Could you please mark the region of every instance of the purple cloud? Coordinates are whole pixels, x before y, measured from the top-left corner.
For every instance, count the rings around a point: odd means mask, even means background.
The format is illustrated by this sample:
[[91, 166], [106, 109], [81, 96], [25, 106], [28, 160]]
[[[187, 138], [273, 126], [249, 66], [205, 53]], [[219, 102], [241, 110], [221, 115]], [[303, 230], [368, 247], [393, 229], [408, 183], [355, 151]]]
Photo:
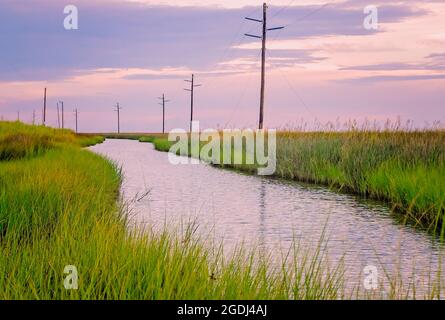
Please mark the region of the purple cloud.
[[367, 77], [357, 78], [341, 80], [335, 80], [335, 82], [344, 83], [362, 84], [366, 84], [384, 82], [392, 81], [396, 82], [405, 81], [433, 80], [445, 79], [445, 74], [438, 74], [434, 75], [427, 74], [423, 75], [397, 75], [391, 76], [393, 75], [371, 76]]
[[[213, 69], [221, 61], [242, 57], [248, 54], [245, 50], [228, 48], [238, 43], [253, 41], [244, 37], [244, 33], [250, 31], [254, 32], [259, 25], [246, 23], [243, 16], [260, 14], [260, 8], [247, 7], [238, 9], [199, 7], [184, 7], [150, 6], [129, 2], [86, 0], [74, 0], [70, 2], [79, 8], [79, 30], [67, 31], [63, 28], [63, 9], [65, 4], [58, 1], [44, 0], [32, 4], [24, 0], [3, 0], [0, 15], [0, 41], [4, 44], [0, 53], [0, 81], [59, 80], [70, 76], [81, 70], [89, 70], [101, 68], [143, 68], [158, 69], [168, 67], [187, 67], [200, 70]], [[363, 15], [362, 8], [353, 7], [351, 1], [344, 4], [332, 5], [321, 8], [318, 6], [272, 7], [270, 14], [270, 25], [288, 25], [285, 30], [272, 36], [282, 39], [290, 39], [329, 35], [368, 35], [373, 34], [362, 28]], [[422, 15], [423, 11], [413, 9], [406, 5], [381, 5], [381, 22], [395, 22], [408, 17]], [[279, 54], [288, 58], [298, 58], [298, 53], [291, 51]]]

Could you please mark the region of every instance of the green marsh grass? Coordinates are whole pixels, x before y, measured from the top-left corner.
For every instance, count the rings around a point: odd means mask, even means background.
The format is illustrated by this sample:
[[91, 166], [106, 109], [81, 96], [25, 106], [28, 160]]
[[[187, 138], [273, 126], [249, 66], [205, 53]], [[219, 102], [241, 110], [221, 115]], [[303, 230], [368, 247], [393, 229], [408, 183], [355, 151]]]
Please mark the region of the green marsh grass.
[[[219, 249], [208, 248], [192, 232], [178, 233], [171, 229], [156, 233], [147, 230], [135, 230], [128, 227], [128, 219], [119, 203], [119, 188], [121, 180], [119, 168], [105, 159], [80, 147], [102, 140], [94, 137], [78, 137], [71, 132], [39, 127], [30, 127], [17, 123], [0, 123], [1, 137], [15, 134], [39, 136], [50, 142], [50, 147], [41, 148], [38, 153], [29, 152], [23, 157], [0, 161], [0, 275], [0, 299], [278, 299], [338, 299], [343, 297], [341, 274], [328, 272], [321, 256], [307, 254], [298, 264], [273, 268], [267, 259], [259, 259], [254, 254], [240, 250], [231, 258], [224, 257]], [[79, 273], [79, 290], [66, 290], [63, 285], [66, 265], [74, 265]]]
[[[318, 299], [383, 298], [378, 292], [372, 295], [359, 289], [346, 290], [342, 265], [330, 266], [324, 249], [319, 244], [314, 251], [303, 249], [296, 243], [278, 264], [272, 263], [269, 255], [240, 249], [228, 258], [222, 248], [205, 246], [205, 240], [194, 234], [193, 227], [155, 232], [148, 228], [144, 230], [129, 227], [128, 217], [119, 199], [120, 169], [105, 159], [81, 148], [104, 140], [93, 136], [77, 136], [70, 132], [41, 127], [31, 127], [16, 123], [0, 123], [0, 137], [29, 135], [31, 149], [37, 145], [37, 150], [0, 160], [0, 270], [0, 299], [236, 299]], [[75, 265], [79, 273], [79, 290], [66, 290], [63, 285], [66, 265]], [[397, 279], [391, 280], [395, 285], [388, 298], [399, 299], [412, 297], [407, 285], [403, 286]], [[441, 286], [439, 281], [423, 298], [441, 297]], [[44, 148], [35, 137], [42, 137]], [[168, 143], [160, 141], [158, 147]]]
[[[364, 128], [359, 130], [352, 128], [342, 131], [328, 131], [308, 132], [286, 131], [279, 132], [277, 136], [277, 170], [273, 177], [325, 185], [340, 191], [357, 194], [365, 197], [386, 202], [396, 211], [403, 213], [406, 218], [445, 236], [444, 218], [445, 214], [445, 130], [435, 129], [418, 131], [414, 130], [403, 130], [397, 127], [381, 130]], [[156, 150], [169, 151], [173, 143], [164, 138], [155, 138], [153, 142]], [[217, 165], [232, 168], [250, 173], [256, 173], [256, 166], [244, 164], [240, 165]]]
[[139, 138], [139, 142], [152, 143], [153, 143], [156, 138], [157, 137], [151, 136], [143, 136]]
[[388, 202], [396, 210], [403, 213], [408, 217], [437, 230], [443, 223], [445, 211], [445, 132], [440, 130], [432, 131], [384, 131], [380, 132], [363, 130], [358, 131], [302, 133], [286, 132], [280, 133], [277, 139], [277, 176], [282, 178], [323, 184], [367, 197]]
[[172, 144], [168, 139], [160, 138], [153, 140], [153, 143], [156, 150], [164, 152], [169, 152], [170, 148], [171, 148]]

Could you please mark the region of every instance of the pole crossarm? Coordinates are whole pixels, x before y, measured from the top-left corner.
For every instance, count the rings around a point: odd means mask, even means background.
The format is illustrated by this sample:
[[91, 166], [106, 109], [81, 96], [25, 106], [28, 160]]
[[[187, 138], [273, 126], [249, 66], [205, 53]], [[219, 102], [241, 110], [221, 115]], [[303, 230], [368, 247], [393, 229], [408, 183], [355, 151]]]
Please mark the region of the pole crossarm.
[[267, 29], [267, 31], [281, 30], [285, 28], [285, 26], [281, 26], [283, 27], [276, 27]]
[[255, 38], [262, 39], [262, 37], [260, 36], [249, 34], [246, 33], [245, 36]]
[[255, 21], [256, 22], [263, 23], [263, 21], [258, 19], [247, 17], [245, 17], [246, 20]]

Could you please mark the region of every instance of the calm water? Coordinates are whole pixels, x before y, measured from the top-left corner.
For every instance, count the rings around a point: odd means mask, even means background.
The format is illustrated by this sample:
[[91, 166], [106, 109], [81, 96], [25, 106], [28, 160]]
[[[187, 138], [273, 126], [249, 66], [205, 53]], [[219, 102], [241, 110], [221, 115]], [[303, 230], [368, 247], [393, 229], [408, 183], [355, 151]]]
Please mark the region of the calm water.
[[397, 223], [386, 206], [360, 200], [355, 197], [337, 193], [321, 188], [245, 175], [203, 164], [174, 166], [168, 162], [167, 154], [155, 151], [152, 145], [126, 140], [108, 140], [103, 144], [95, 146], [90, 149], [105, 156], [122, 166], [124, 177], [122, 189], [125, 200], [129, 202], [134, 214], [132, 220], [137, 224], [149, 224], [162, 229], [165, 224], [177, 227], [181, 222], [196, 221], [202, 234], [224, 244], [225, 248], [232, 248], [243, 242], [248, 246], [252, 245], [276, 253], [289, 248], [295, 239], [305, 246], [315, 248], [325, 228], [325, 241], [330, 263], [336, 264], [343, 256], [347, 274], [356, 282], [366, 265], [375, 265], [383, 277], [383, 268], [389, 272], [400, 272], [404, 278], [411, 278], [414, 270], [416, 282], [427, 282], [426, 276], [437, 268], [442, 249], [435, 239], [424, 232]]

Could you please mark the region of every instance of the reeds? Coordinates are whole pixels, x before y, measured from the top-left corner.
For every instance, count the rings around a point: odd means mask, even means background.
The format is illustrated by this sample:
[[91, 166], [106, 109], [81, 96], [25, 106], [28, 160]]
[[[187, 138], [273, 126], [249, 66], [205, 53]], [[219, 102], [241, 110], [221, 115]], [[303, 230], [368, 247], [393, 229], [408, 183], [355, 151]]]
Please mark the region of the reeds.
[[277, 176], [284, 178], [323, 184], [367, 197], [389, 202], [394, 209], [421, 223], [429, 226], [436, 230], [443, 225], [445, 210], [445, 132], [440, 130], [430, 131], [378, 131], [352, 130], [344, 132], [321, 132], [309, 133], [283, 132], [278, 136], [277, 167]]
[[[0, 123], [0, 137], [22, 135], [34, 142], [28, 146], [38, 145], [39, 152], [27, 152], [25, 157], [10, 158], [0, 161], [0, 263], [0, 299], [324, 299], [383, 298], [379, 295], [371, 295], [359, 289], [347, 291], [342, 266], [329, 266], [325, 249], [319, 246], [312, 250], [294, 245], [281, 262], [273, 263], [267, 254], [258, 255], [253, 251], [238, 250], [228, 258], [221, 247], [210, 247], [189, 228], [184, 231], [172, 228], [160, 232], [129, 228], [127, 216], [119, 204], [119, 189], [121, 178], [119, 168], [103, 158], [80, 148], [102, 139], [91, 137], [77, 137], [71, 132], [38, 127], [28, 127], [20, 124]], [[317, 177], [321, 165], [303, 167], [315, 157], [326, 157], [322, 165], [337, 159], [335, 173], [343, 169], [339, 164], [346, 155], [338, 152], [339, 148], [350, 148], [352, 142], [365, 142], [366, 135], [357, 137], [351, 134], [297, 134], [283, 133], [280, 137], [280, 145], [290, 140], [285, 159], [295, 159], [302, 149], [309, 153], [299, 164], [288, 164], [289, 172], [305, 172]], [[64, 267], [74, 265], [79, 273], [79, 290], [66, 290], [64, 286]], [[395, 286], [389, 298], [412, 298], [404, 286]], [[423, 298], [442, 297], [440, 273], [437, 282]], [[41, 147], [37, 137], [50, 141], [49, 147]], [[427, 140], [432, 147], [431, 138], [419, 134], [419, 141]], [[413, 143], [410, 136], [402, 146], [406, 149]], [[439, 142], [442, 133], [433, 133], [433, 141]], [[385, 137], [371, 133], [378, 143]], [[341, 174], [332, 174], [342, 181], [349, 181]], [[421, 164], [437, 165], [436, 160], [425, 163], [419, 160]], [[391, 160], [398, 154], [390, 150]], [[403, 134], [394, 141], [404, 141]], [[375, 165], [368, 161], [364, 167]], [[376, 144], [369, 144], [371, 152]]]
[[[445, 236], [444, 218], [445, 214], [445, 131], [437, 124], [425, 130], [414, 130], [408, 122], [404, 127], [397, 123], [387, 122], [384, 127], [368, 124], [359, 127], [355, 121], [343, 125], [330, 124], [318, 127], [317, 131], [307, 131], [305, 126], [278, 132], [277, 141], [277, 169], [274, 176], [285, 179], [325, 185], [345, 192], [358, 194], [364, 197], [385, 201], [396, 211], [403, 213], [410, 220], [428, 227], [435, 232], [439, 232], [441, 236]], [[154, 138], [153, 143], [158, 151], [169, 151], [173, 143], [164, 138]], [[256, 166], [244, 164], [240, 165], [220, 165], [255, 174]], [[225, 152], [221, 148], [221, 156]]]
[[[159, 233], [146, 230], [128, 228], [126, 215], [119, 205], [119, 188], [121, 179], [118, 167], [101, 157], [81, 148], [74, 135], [63, 143], [59, 140], [69, 133], [57, 130], [51, 133], [60, 143], [55, 147], [19, 160], [0, 161], [0, 275], [0, 299], [294, 299], [340, 299], [341, 279], [336, 273], [326, 279], [325, 264], [319, 254], [300, 254], [306, 257], [293, 269], [291, 261], [276, 267], [267, 259], [258, 258], [254, 253], [239, 250], [230, 259], [222, 254], [222, 248], [208, 248], [193, 232], [194, 228], [189, 228], [184, 232], [169, 229]], [[64, 268], [69, 265], [75, 266], [79, 273], [79, 290], [66, 290], [64, 286]], [[1, 133], [7, 136], [11, 125], [16, 132], [26, 135], [37, 133], [43, 136], [48, 132], [48, 128], [30, 128], [15, 124], [1, 124]]]

